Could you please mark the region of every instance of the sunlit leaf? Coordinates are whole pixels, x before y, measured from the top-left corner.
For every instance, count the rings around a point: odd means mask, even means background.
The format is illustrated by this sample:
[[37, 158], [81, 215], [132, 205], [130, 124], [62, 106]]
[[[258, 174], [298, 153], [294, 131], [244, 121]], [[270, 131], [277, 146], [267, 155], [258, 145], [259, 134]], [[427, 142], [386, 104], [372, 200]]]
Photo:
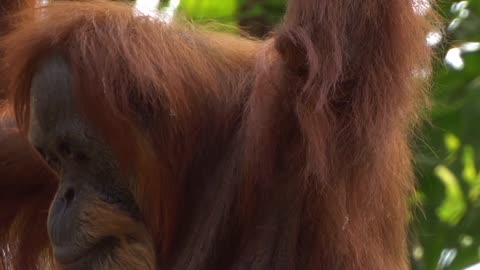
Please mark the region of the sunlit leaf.
[[463, 170], [462, 175], [464, 180], [471, 185], [476, 185], [477, 183], [477, 172], [475, 162], [475, 155], [473, 147], [471, 145], [467, 145], [464, 147], [463, 154]]
[[444, 138], [444, 141], [446, 149], [451, 153], [458, 151], [461, 145], [461, 143], [457, 136], [451, 133], [447, 133]]
[[462, 176], [466, 183], [468, 183], [470, 189], [468, 195], [470, 200], [475, 203], [480, 201], [480, 176], [477, 171], [475, 163], [475, 151], [471, 145], [466, 145], [463, 151], [463, 155], [462, 159], [463, 163], [463, 167]]
[[445, 188], [445, 197], [441, 205], [437, 210], [437, 215], [440, 220], [452, 226], [456, 225], [462, 219], [465, 214], [467, 206], [462, 189], [461, 188], [455, 175], [446, 167], [442, 165], [438, 165], [434, 171], [436, 176], [440, 179], [443, 184]]
[[235, 18], [238, 6], [237, 0], [182, 0], [180, 4], [180, 8], [183, 13], [189, 17], [195, 20], [205, 20], [209, 19], [220, 20], [232, 20], [232, 18]]

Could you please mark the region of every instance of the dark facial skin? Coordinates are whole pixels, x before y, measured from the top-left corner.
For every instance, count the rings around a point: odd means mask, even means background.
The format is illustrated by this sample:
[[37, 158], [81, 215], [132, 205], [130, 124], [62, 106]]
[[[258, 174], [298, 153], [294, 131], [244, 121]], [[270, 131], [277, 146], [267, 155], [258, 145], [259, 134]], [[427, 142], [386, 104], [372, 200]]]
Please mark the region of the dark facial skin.
[[[122, 248], [120, 244], [123, 236], [116, 232], [109, 232], [107, 227], [112, 224], [101, 224], [102, 221], [92, 218], [102, 212], [97, 211], [102, 207], [111, 212], [118, 212], [142, 228], [139, 211], [129, 187], [131, 183], [122, 175], [110, 149], [102, 140], [78, 110], [72, 86], [72, 77], [67, 64], [60, 55], [53, 55], [41, 63], [33, 77], [31, 91], [29, 140], [48, 164], [59, 175], [59, 187], [49, 213], [48, 226], [49, 236], [56, 259], [62, 264], [64, 269], [100, 269], [115, 268], [112, 263], [115, 252]], [[110, 262], [103, 262], [108, 257]], [[144, 240], [137, 239], [140, 243]]]

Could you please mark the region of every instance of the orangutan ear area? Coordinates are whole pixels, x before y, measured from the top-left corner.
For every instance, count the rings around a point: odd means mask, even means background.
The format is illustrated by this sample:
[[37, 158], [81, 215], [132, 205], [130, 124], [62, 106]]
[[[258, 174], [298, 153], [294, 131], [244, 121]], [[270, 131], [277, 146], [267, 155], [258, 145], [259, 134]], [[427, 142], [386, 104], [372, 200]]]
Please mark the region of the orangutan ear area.
[[419, 14], [413, 0], [288, 0], [283, 20], [264, 39], [213, 31], [179, 18], [167, 21], [136, 12], [132, 4], [119, 1], [51, 1], [40, 6], [34, 0], [0, 2], [0, 251], [0, 270], [59, 269], [147, 269], [246, 269], [409, 270], [407, 226], [410, 218], [409, 199], [416, 187], [412, 164], [411, 137], [428, 103], [429, 78], [414, 75], [431, 67], [431, 49], [424, 40], [435, 23], [436, 13]]

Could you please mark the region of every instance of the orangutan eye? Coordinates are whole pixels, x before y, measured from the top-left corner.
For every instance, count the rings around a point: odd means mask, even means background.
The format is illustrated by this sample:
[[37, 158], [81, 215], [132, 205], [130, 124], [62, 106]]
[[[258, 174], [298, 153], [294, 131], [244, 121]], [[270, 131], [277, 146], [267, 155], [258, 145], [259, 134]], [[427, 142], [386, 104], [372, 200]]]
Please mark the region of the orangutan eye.
[[41, 147], [35, 146], [36, 151], [40, 154], [40, 156], [44, 159], [48, 166], [56, 172], [60, 172], [61, 170], [61, 163], [59, 159], [54, 155], [49, 154], [44, 150]]
[[56, 172], [60, 172], [61, 170], [61, 163], [59, 159], [56, 156], [52, 155], [48, 155], [48, 153], [45, 157], [45, 159], [48, 165]]
[[73, 149], [69, 144], [65, 142], [61, 142], [58, 147], [58, 150], [61, 156], [66, 159], [78, 162], [83, 162], [88, 160], [88, 157], [84, 152]]

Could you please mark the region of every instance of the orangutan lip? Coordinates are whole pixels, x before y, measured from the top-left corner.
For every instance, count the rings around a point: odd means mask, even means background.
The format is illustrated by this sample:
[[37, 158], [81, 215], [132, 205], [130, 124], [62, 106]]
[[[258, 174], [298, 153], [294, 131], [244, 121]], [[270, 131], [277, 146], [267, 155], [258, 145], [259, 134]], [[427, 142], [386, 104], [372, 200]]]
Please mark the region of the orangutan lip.
[[95, 256], [95, 254], [104, 254], [110, 251], [116, 246], [117, 242], [116, 238], [112, 237], [105, 237], [100, 240], [93, 245], [88, 247], [68, 246], [55, 246], [53, 249], [54, 256], [58, 262], [64, 265], [70, 265], [75, 263], [83, 259], [91, 256]]

